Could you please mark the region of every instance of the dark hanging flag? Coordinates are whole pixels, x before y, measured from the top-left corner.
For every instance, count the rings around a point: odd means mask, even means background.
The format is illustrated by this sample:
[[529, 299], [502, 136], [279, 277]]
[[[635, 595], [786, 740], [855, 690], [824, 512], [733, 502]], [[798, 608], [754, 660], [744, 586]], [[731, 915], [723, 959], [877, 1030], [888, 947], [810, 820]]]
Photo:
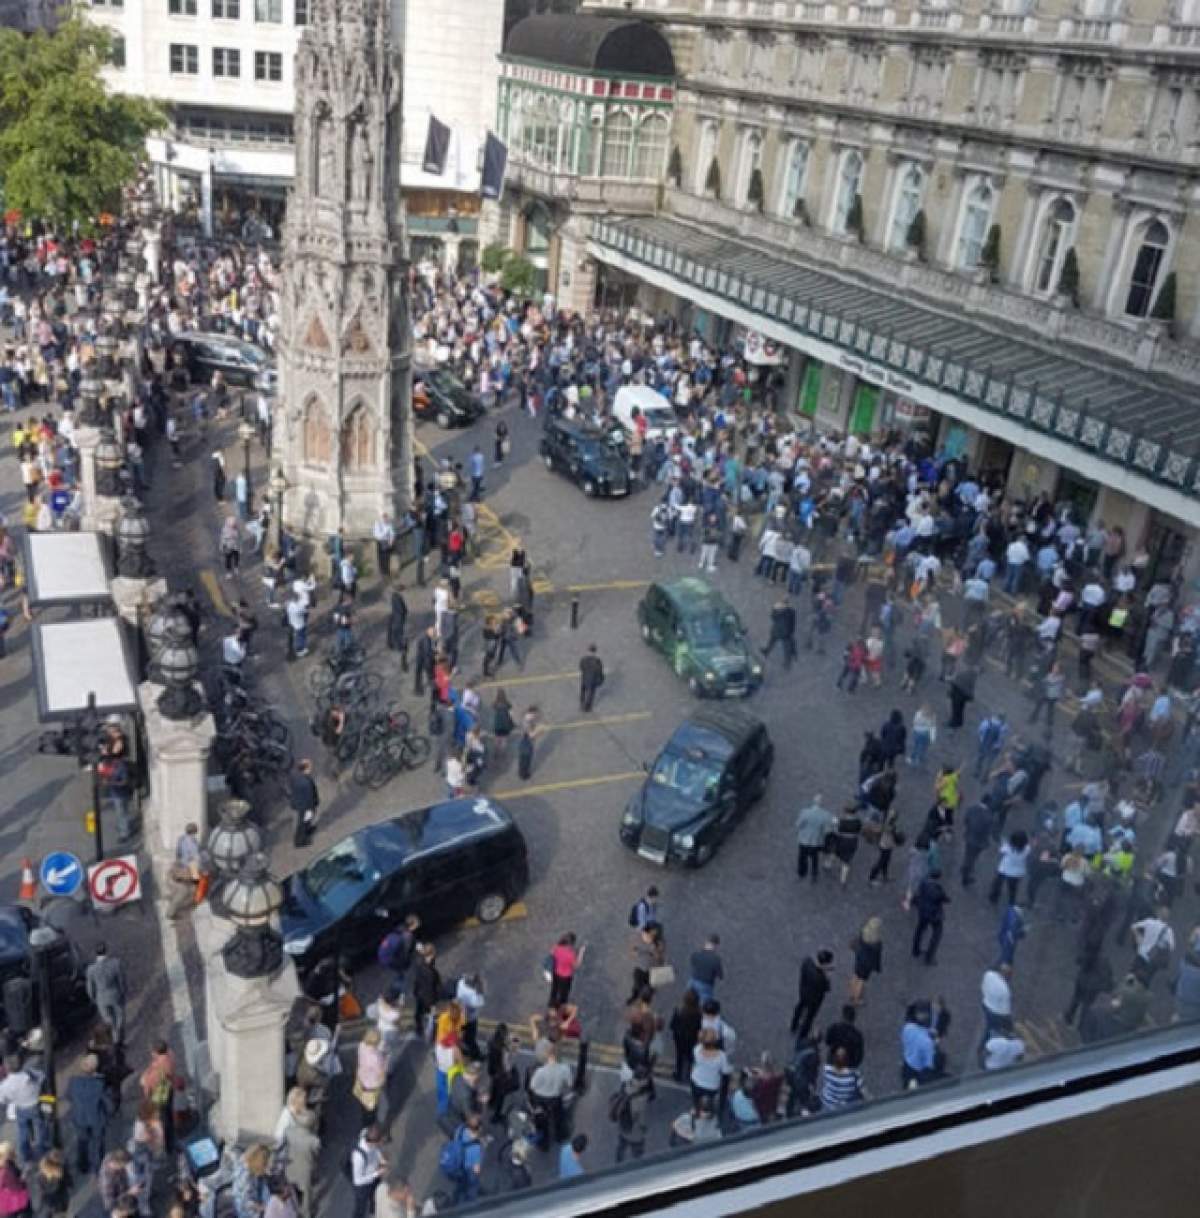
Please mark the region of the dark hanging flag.
[[425, 172], [440, 176], [445, 173], [451, 134], [451, 129], [430, 114], [423, 160], [423, 168]]
[[486, 135], [481, 184], [481, 194], [484, 198], [498, 199], [502, 193], [507, 161], [507, 147], [489, 130]]

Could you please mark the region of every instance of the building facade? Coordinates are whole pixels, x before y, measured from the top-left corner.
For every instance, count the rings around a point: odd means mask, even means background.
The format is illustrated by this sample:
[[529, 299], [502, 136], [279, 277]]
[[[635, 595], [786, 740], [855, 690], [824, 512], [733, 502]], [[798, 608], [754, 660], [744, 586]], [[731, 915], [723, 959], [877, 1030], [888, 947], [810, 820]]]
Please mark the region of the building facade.
[[498, 132], [508, 149], [508, 168], [502, 196], [485, 221], [486, 237], [524, 254], [535, 265], [542, 290], [566, 302], [591, 301], [595, 286], [595, 262], [585, 252], [592, 218], [606, 212], [650, 215], [658, 208], [668, 162], [675, 68], [671, 49], [662, 33], [650, 24], [624, 19], [544, 13], [524, 18], [510, 30], [501, 59], [497, 112]]
[[[299, 40], [310, 21], [315, 0], [89, 0], [89, 15], [112, 30], [116, 46], [109, 81], [125, 92], [169, 101], [172, 130], [147, 142], [162, 197], [179, 212], [191, 213], [205, 231], [247, 229], [247, 236], [266, 231], [278, 239], [296, 159], [292, 115], [295, 96], [294, 59]], [[389, 0], [394, 43], [405, 58], [405, 131], [400, 180], [408, 203], [418, 248], [457, 259], [463, 244], [474, 240], [478, 214], [479, 150], [485, 130], [494, 124], [495, 85], [503, 19], [502, 0]], [[438, 178], [424, 173], [421, 163], [430, 111], [455, 132], [446, 173]]]
[[389, 0], [312, 0], [312, 25], [302, 37], [295, 61], [296, 176], [288, 199], [279, 364], [280, 386], [274, 422], [284, 477], [283, 522], [307, 536], [324, 536], [341, 529], [350, 538], [368, 538], [380, 511], [395, 515], [411, 504], [413, 463], [410, 346], [404, 206], [399, 193], [402, 76], [400, 56], [391, 39]]
[[585, 3], [586, 11], [655, 21], [673, 46], [679, 77], [671, 140], [682, 151], [655, 218], [611, 217], [594, 225], [589, 251], [607, 273], [638, 277], [646, 304], [677, 306], [716, 338], [741, 327], [779, 342], [790, 368], [791, 406], [826, 427], [865, 431], [922, 425], [945, 451], [965, 453], [1018, 487], [1074, 501], [1079, 516], [1122, 525], [1170, 563], [1189, 547], [1200, 498], [1200, 348], [1200, 10], [1164, 0], [963, 0], [959, 3], [826, 3], [815, 0], [633, 0], [625, 5]]

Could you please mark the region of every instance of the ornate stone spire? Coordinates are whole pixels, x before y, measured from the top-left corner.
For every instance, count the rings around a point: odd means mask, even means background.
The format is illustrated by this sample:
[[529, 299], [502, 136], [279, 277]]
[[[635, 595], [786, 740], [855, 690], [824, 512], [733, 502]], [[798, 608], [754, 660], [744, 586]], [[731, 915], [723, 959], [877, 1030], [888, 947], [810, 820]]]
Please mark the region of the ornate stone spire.
[[286, 222], [281, 355], [281, 407], [286, 476], [291, 484], [284, 518], [306, 533], [345, 528], [348, 535], [368, 536], [379, 510], [401, 511], [411, 493], [410, 343], [403, 206], [399, 189], [402, 63], [390, 40], [390, 0], [315, 0], [296, 54], [295, 173]]

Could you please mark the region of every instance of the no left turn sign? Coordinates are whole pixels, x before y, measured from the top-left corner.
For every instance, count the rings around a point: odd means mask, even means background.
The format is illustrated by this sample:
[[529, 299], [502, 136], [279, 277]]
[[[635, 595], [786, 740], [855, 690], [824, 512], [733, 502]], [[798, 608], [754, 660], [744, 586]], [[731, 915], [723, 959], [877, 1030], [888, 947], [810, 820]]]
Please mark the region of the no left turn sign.
[[105, 860], [88, 868], [88, 888], [93, 901], [97, 907], [110, 910], [141, 898], [141, 885], [136, 856], [127, 855]]

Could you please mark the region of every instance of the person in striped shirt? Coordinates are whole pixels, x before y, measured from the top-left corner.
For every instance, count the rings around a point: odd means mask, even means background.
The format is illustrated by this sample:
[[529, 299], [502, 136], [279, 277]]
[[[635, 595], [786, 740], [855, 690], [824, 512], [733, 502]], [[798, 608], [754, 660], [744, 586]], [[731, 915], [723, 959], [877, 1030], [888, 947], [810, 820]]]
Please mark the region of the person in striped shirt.
[[820, 1084], [820, 1097], [823, 1108], [828, 1110], [852, 1105], [864, 1099], [861, 1070], [850, 1067], [847, 1049], [840, 1047], [833, 1051], [830, 1059], [822, 1069]]

